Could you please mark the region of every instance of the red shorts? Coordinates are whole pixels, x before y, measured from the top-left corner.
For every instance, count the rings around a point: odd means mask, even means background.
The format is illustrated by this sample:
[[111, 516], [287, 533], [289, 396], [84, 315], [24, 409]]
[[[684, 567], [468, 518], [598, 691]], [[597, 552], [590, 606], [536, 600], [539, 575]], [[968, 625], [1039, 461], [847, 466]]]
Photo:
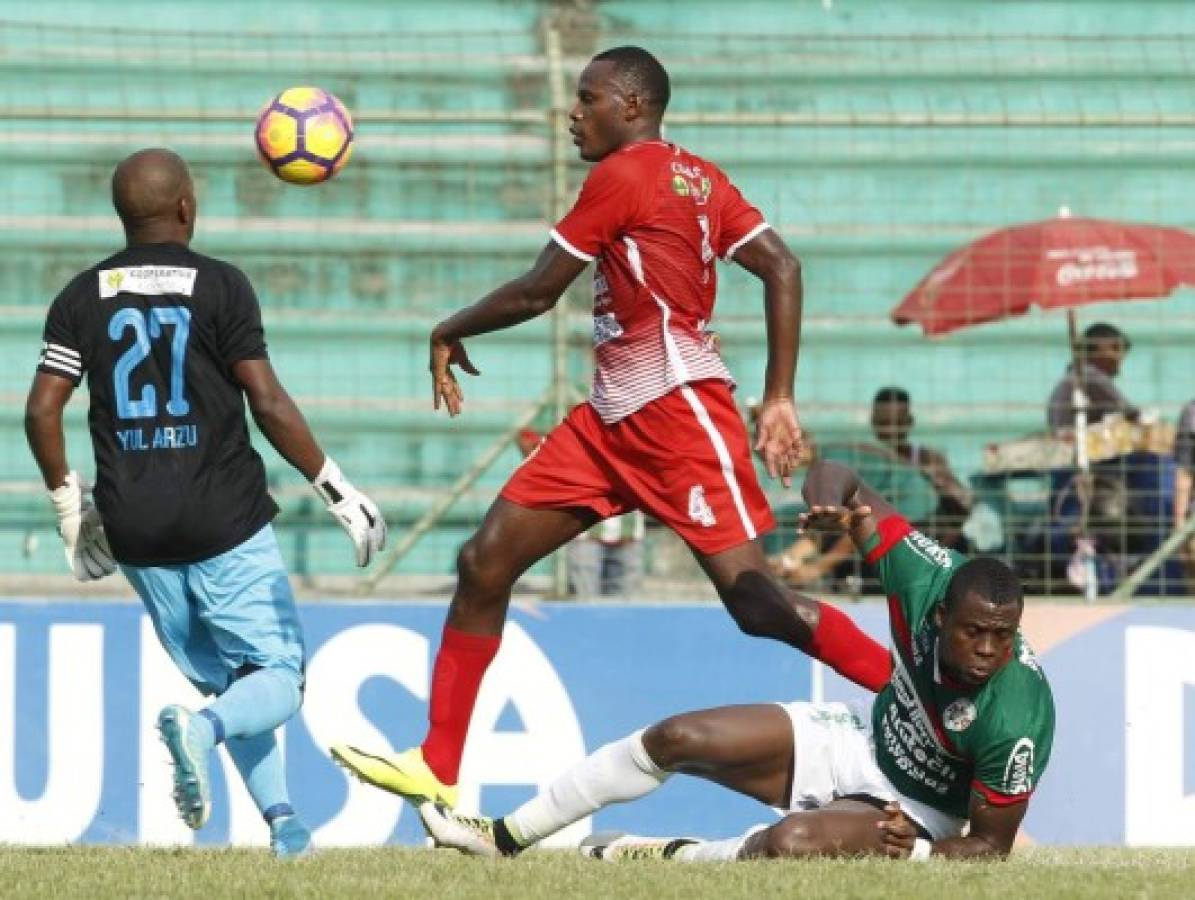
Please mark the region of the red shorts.
[[774, 528], [775, 522], [752, 465], [749, 437], [725, 381], [705, 380], [676, 389], [614, 424], [605, 424], [588, 402], [575, 407], [515, 472], [500, 493], [503, 498], [529, 509], [587, 507], [604, 519], [639, 508], [671, 528], [700, 553], [710, 555], [738, 546]]

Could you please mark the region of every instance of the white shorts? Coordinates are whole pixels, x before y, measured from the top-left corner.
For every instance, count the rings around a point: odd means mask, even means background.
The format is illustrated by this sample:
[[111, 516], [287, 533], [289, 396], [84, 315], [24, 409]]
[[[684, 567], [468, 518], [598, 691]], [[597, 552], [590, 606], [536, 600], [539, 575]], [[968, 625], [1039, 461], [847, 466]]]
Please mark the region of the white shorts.
[[876, 764], [869, 717], [840, 702], [817, 703], [794, 702], [780, 705], [792, 719], [794, 738], [794, 766], [792, 795], [788, 812], [815, 809], [848, 795], [861, 794], [885, 801], [898, 801], [905, 812], [928, 832], [933, 841], [961, 834], [966, 821], [900, 794]]

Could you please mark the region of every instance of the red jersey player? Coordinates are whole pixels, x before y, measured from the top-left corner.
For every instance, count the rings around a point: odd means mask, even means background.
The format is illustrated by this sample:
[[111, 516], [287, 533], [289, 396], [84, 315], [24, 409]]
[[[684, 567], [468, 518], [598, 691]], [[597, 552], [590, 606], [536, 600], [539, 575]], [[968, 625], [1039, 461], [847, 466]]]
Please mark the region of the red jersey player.
[[788, 482], [799, 457], [801, 435], [793, 400], [801, 311], [800, 268], [784, 243], [716, 166], [661, 138], [661, 119], [670, 94], [668, 74], [651, 54], [637, 47], [619, 47], [596, 55], [580, 76], [570, 129], [582, 158], [594, 163], [573, 209], [551, 231], [550, 240], [532, 269], [439, 324], [430, 337], [435, 406], [457, 416], [464, 400], [452, 364], [476, 376], [461, 339], [512, 326], [547, 312], [588, 264], [594, 261], [594, 337], [596, 365], [591, 399], [573, 409], [511, 478], [458, 558], [459, 577], [433, 670], [428, 733], [422, 745], [399, 754], [372, 754], [344, 744], [332, 748], [333, 757], [363, 780], [418, 803], [428, 799], [452, 806], [467, 729], [482, 677], [496, 654], [513, 584], [525, 570], [602, 519], [640, 508], [669, 526], [689, 544], [735, 621], [745, 633], [778, 639], [814, 655], [857, 682], [878, 691], [890, 675], [889, 655], [834, 608], [789, 593], [772, 578], [757, 537], [775, 525], [750, 459], [751, 443], [731, 397], [733, 381], [704, 329], [714, 308], [717, 256], [740, 264], [763, 281], [768, 343], [766, 382], [755, 442], [770, 475]]

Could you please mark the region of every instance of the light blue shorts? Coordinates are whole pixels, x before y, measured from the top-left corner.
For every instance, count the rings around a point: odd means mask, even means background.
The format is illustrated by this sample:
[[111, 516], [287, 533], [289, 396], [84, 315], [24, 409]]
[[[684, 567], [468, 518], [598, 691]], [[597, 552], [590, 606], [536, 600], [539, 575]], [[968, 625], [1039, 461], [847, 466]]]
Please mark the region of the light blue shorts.
[[267, 525], [255, 535], [229, 551], [200, 562], [178, 565], [143, 567], [121, 565], [122, 571], [143, 601], [161, 643], [183, 674], [205, 695], [222, 694], [244, 666], [290, 669], [302, 680], [304, 661], [304, 645], [294, 598], [272, 526]]

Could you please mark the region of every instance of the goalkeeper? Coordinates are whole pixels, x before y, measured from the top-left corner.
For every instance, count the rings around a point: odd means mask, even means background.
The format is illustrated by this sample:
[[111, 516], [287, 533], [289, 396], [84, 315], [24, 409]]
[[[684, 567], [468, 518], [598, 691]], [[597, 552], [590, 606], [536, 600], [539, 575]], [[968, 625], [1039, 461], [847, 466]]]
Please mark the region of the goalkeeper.
[[[174, 764], [174, 798], [185, 824], [199, 830], [209, 818], [211, 803], [210, 756], [222, 741], [271, 831], [271, 846], [278, 857], [306, 852], [311, 837], [291, 808], [275, 730], [299, 710], [304, 685], [304, 647], [294, 599], [270, 522], [278, 510], [267, 492], [264, 464], [250, 443], [244, 412], [245, 399], [261, 431], [284, 458], [305, 475], [354, 542], [357, 564], [364, 567], [384, 543], [386, 528], [375, 504], [348, 483], [333, 460], [324, 454], [269, 363], [257, 299], [245, 275], [233, 266], [189, 250], [197, 204], [184, 160], [168, 150], [150, 149], [136, 152], [117, 165], [112, 181], [113, 203], [126, 231], [127, 247], [74, 278], [49, 307], [43, 347], [26, 408], [27, 437], [50, 494], [70, 567], [80, 582], [103, 578], [119, 566], [143, 601], [166, 652], [195, 687], [215, 700], [197, 713], [172, 704], [160, 711], [158, 725]], [[90, 395], [89, 423], [97, 471], [94, 507], [66, 459], [62, 410], [86, 373]]]

